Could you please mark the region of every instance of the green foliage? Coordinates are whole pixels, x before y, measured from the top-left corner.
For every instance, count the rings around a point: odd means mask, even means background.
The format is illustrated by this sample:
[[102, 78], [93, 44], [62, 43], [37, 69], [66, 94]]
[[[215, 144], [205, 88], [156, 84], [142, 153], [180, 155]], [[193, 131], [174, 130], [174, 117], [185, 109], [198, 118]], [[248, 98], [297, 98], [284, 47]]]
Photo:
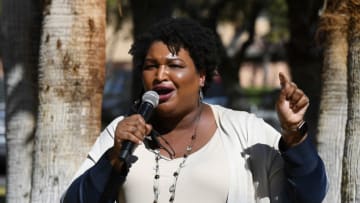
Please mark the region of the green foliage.
[[273, 88], [265, 87], [250, 87], [246, 88], [242, 88], [241, 90], [241, 94], [243, 94], [248, 100], [250, 104], [256, 105], [260, 105], [261, 101], [262, 102], [264, 95], [269, 94], [272, 92], [274, 92], [274, 89]]
[[116, 8], [117, 6], [117, 2], [120, 0], [108, 0], [106, 1], [107, 7], [107, 8], [112, 9]]
[[288, 10], [286, 0], [272, 0], [267, 9], [268, 15], [270, 19], [272, 28], [271, 31], [267, 37], [267, 40], [274, 43], [278, 43], [289, 39], [288, 16], [287, 14]]
[[121, 29], [122, 24], [123, 20], [124, 20], [130, 17], [130, 4], [128, 0], [106, 0], [106, 19], [108, 24], [113, 24], [117, 30]]
[[[256, 0], [258, 3], [266, 5], [262, 8], [262, 13], [265, 13], [271, 22], [271, 32], [266, 36], [266, 40], [272, 43], [277, 43], [285, 41], [289, 38], [287, 10], [288, 11], [286, 0], [274, 0], [270, 1], [262, 0]], [[233, 1], [227, 1], [224, 7], [219, 11], [217, 19], [220, 21], [224, 21], [233, 22], [238, 27], [242, 27], [251, 14], [251, 8], [254, 0], [247, 0], [237, 1], [231, 0]], [[193, 17], [197, 16], [201, 16], [205, 17], [209, 13], [212, 6], [221, 1], [187, 0], [174, 0], [173, 3], [175, 7], [175, 11], [177, 15], [185, 15]], [[107, 4], [107, 15], [108, 23], [116, 23], [119, 29], [123, 20], [131, 16], [130, 1], [128, 0], [106, 0]], [[144, 0], [144, 5], [146, 2], [151, 4], [151, 0]]]

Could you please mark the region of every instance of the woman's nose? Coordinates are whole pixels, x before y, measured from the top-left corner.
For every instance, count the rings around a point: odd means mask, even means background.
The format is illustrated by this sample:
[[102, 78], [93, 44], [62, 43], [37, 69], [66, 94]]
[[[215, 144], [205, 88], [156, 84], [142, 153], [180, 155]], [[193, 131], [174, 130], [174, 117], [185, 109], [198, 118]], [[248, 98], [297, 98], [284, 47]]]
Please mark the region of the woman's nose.
[[156, 77], [159, 81], [165, 80], [167, 78], [168, 74], [168, 69], [166, 65], [160, 65], [158, 69], [157, 68]]

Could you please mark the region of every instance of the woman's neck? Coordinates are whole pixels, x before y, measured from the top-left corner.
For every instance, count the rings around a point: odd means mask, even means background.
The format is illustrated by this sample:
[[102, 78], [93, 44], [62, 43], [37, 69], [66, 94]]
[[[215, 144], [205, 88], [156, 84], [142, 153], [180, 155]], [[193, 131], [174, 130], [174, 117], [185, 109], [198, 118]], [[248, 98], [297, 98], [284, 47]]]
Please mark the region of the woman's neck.
[[204, 104], [200, 103], [197, 107], [188, 112], [183, 114], [179, 114], [171, 117], [167, 116], [154, 115], [154, 117], [151, 122], [155, 130], [156, 130], [161, 134], [167, 134], [175, 130], [182, 130], [191, 128], [191, 130], [196, 123], [195, 121], [199, 118], [199, 117], [201, 113], [201, 109], [202, 109]]

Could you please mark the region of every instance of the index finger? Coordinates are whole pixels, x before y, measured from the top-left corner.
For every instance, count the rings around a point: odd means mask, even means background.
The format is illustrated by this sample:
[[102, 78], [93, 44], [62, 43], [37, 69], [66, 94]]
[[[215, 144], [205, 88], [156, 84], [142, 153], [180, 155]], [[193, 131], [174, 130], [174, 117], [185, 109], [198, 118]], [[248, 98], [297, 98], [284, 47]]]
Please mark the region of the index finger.
[[287, 85], [285, 84], [290, 82], [289, 81], [286, 77], [282, 72], [279, 72], [279, 77], [281, 88], [283, 88]]

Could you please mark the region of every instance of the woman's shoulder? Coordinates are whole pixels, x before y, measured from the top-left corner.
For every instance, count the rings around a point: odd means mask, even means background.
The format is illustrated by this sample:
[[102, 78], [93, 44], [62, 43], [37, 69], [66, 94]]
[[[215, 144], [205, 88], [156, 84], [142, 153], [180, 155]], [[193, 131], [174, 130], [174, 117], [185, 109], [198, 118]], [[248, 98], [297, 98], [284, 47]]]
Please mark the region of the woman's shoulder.
[[257, 117], [255, 114], [247, 112], [247, 111], [233, 109], [226, 107], [218, 105], [210, 104], [210, 106], [214, 113], [215, 117], [218, 117], [218, 119], [234, 120], [235, 121], [238, 123], [240, 121], [258, 120], [262, 120], [262, 119]]
[[242, 134], [248, 142], [252, 142], [256, 143], [257, 142], [274, 143], [278, 140], [279, 134], [273, 127], [268, 124], [261, 118], [252, 113], [246, 112], [247, 111], [236, 110], [229, 108], [217, 105], [210, 105], [213, 110], [216, 119], [219, 126], [220, 126], [228, 131], [234, 131], [235, 134]]
[[233, 133], [230, 134], [239, 134], [239, 133], [246, 137], [248, 136], [249, 129], [250, 129], [256, 124], [260, 122], [261, 124], [261, 119], [257, 118], [255, 115], [245, 111], [237, 110], [236, 110], [218, 105], [210, 105], [214, 115], [217, 124], [220, 128]]

